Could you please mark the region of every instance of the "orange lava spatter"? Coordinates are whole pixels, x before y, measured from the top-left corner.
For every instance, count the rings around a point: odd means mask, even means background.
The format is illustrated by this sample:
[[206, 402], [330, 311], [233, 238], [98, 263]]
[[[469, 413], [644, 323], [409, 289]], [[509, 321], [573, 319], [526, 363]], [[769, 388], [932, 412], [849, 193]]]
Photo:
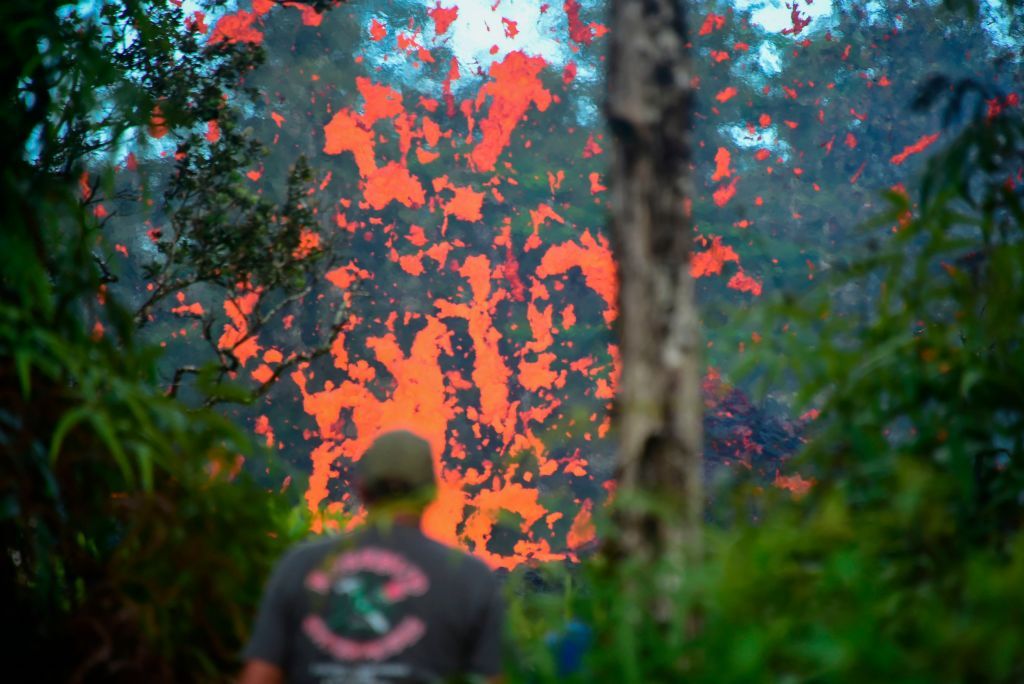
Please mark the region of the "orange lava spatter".
[[436, 35], [440, 35], [446, 33], [451, 25], [458, 18], [458, 7], [443, 8], [438, 1], [434, 8], [428, 10], [428, 14], [434, 22]]
[[921, 152], [931, 145], [941, 136], [939, 132], [929, 135], [925, 135], [920, 138], [914, 143], [905, 147], [901, 152], [891, 157], [890, 162], [895, 165], [899, 165], [905, 162], [908, 157]]
[[569, 36], [571, 40], [579, 44], [586, 45], [590, 44], [594, 36], [594, 32], [591, 26], [583, 23], [580, 18], [581, 4], [576, 0], [565, 0], [563, 7], [567, 17]]
[[596, 238], [586, 229], [578, 242], [572, 241], [552, 246], [544, 255], [535, 274], [541, 278], [565, 272], [572, 268], [577, 267], [582, 271], [587, 285], [597, 293], [605, 302], [604, 319], [609, 324], [617, 317], [617, 268], [612, 255], [608, 241], [600, 235]]
[[356, 77], [357, 88], [364, 101], [364, 110], [359, 122], [365, 127], [372, 127], [375, 122], [381, 119], [395, 117], [405, 112], [402, 100], [402, 96], [399, 92], [388, 86], [373, 83], [370, 79], [363, 77]]
[[717, 15], [713, 13], [709, 13], [705, 18], [698, 32], [698, 35], [703, 36], [710, 34], [715, 31], [720, 30], [724, 27], [726, 20], [726, 16]]
[[712, 177], [712, 181], [717, 181], [732, 176], [731, 159], [731, 154], [725, 147], [719, 147], [715, 156], [715, 168]]
[[224, 309], [231, 323], [226, 323], [217, 344], [220, 349], [228, 351], [234, 355], [243, 367], [247, 364], [248, 360], [257, 355], [261, 347], [256, 336], [250, 333], [248, 323], [248, 317], [253, 311], [259, 300], [259, 291], [248, 290], [224, 302]]
[[506, 445], [510, 442], [515, 428], [514, 416], [509, 399], [508, 381], [511, 373], [499, 348], [500, 333], [494, 328], [492, 321], [493, 309], [506, 295], [505, 290], [497, 289], [492, 295], [491, 280], [491, 264], [485, 255], [467, 257], [457, 272], [469, 282], [472, 298], [471, 303], [457, 304], [444, 300], [438, 300], [435, 305], [442, 318], [456, 317], [465, 319], [468, 324], [468, 333], [474, 344], [475, 357], [472, 376], [480, 395], [480, 420], [495, 430]]
[[479, 112], [487, 99], [491, 100], [485, 117], [480, 122], [481, 140], [468, 156], [471, 164], [476, 171], [489, 171], [493, 170], [500, 154], [508, 146], [513, 131], [530, 106], [534, 105], [541, 112], [546, 111], [552, 100], [551, 93], [543, 85], [538, 76], [547, 64], [542, 58], [528, 56], [520, 50], [509, 53], [503, 61], [492, 64], [489, 70], [490, 80], [480, 88], [475, 101], [475, 107]]
[[461, 186], [452, 186], [455, 195], [444, 205], [444, 212], [461, 220], [472, 222], [480, 221], [482, 217], [481, 210], [485, 196], [483, 192], [476, 191], [469, 187]]
[[301, 14], [302, 25], [315, 27], [320, 26], [323, 20], [323, 14], [311, 6], [301, 2], [284, 2], [283, 6], [297, 9]]
[[558, 223], [564, 223], [564, 219], [547, 204], [542, 203], [534, 210], [529, 211], [530, 217], [533, 227], [533, 232], [527, 239], [524, 249], [528, 251], [542, 245], [542, 240], [539, 234], [539, 230], [541, 225], [548, 220], [552, 220]]
[[748, 275], [741, 270], [734, 274], [728, 281], [727, 286], [732, 289], [743, 292], [749, 292], [756, 296], [760, 296], [762, 292], [762, 284]]
[[736, 186], [740, 176], [734, 176], [730, 183], [722, 185], [713, 192], [713, 201], [717, 206], [722, 207], [729, 203], [736, 194]]
[[721, 273], [725, 263], [730, 261], [739, 263], [739, 256], [731, 246], [723, 245], [720, 237], [715, 236], [709, 249], [693, 253], [691, 257], [690, 270], [691, 277], [698, 278]]
[[364, 190], [364, 197], [371, 208], [378, 210], [382, 209], [393, 201], [397, 202], [407, 207], [419, 207], [425, 203], [425, 191], [418, 179], [402, 164], [392, 161], [383, 167], [371, 172], [366, 179]]
[[222, 42], [247, 42], [259, 44], [263, 41], [264, 35], [255, 25], [260, 19], [257, 13], [242, 10], [231, 14], [227, 14], [220, 18], [209, 38], [211, 44]]
[[373, 133], [361, 124], [359, 118], [349, 110], [343, 109], [335, 114], [330, 121], [324, 128], [325, 142], [322, 150], [328, 154], [339, 154], [343, 152], [352, 152], [355, 162], [361, 176], [366, 177], [376, 170]]

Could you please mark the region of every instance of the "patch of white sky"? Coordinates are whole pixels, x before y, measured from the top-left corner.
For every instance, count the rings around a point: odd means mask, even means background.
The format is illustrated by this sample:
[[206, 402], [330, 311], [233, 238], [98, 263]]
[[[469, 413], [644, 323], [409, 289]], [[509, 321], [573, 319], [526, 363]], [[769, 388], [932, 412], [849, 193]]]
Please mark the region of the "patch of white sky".
[[782, 69], [781, 55], [778, 49], [769, 41], [763, 41], [759, 47], [755, 57], [762, 71], [766, 75], [774, 75], [780, 73]]
[[764, 128], [759, 128], [752, 132], [744, 125], [730, 124], [722, 126], [718, 129], [735, 143], [738, 147], [750, 149], [769, 149], [785, 161], [789, 160], [791, 149], [785, 141], [779, 139], [775, 125]]
[[797, 2], [801, 18], [811, 18], [811, 24], [804, 30], [812, 32], [817, 30], [817, 24], [832, 14], [833, 0], [813, 0], [809, 3], [805, 0], [794, 0], [787, 2], [780, 0], [734, 0], [730, 3], [737, 12], [750, 12], [752, 23], [759, 26], [769, 33], [779, 33], [793, 24], [792, 17], [792, 2]]
[[[562, 10], [555, 7], [556, 3], [548, 2], [544, 13], [540, 8], [546, 3], [535, 0], [502, 0], [496, 3], [471, 0], [458, 3], [458, 17], [449, 30], [451, 35], [449, 44], [458, 62], [485, 70], [495, 61], [501, 59], [511, 51], [520, 50], [543, 59], [552, 66], [563, 66], [571, 57]], [[517, 34], [513, 37], [507, 37], [503, 18], [515, 23]], [[434, 3], [429, 0], [422, 0], [425, 6], [432, 7]], [[490, 52], [497, 46], [495, 53]]]
[[981, 0], [981, 19], [983, 27], [996, 47], [1005, 51], [1007, 55], [1013, 55], [1014, 61], [1018, 63], [1024, 59], [1024, 51], [1020, 50], [1023, 39], [1021, 35], [1021, 25], [1019, 21], [1016, 25], [1006, 7], [1006, 0]]

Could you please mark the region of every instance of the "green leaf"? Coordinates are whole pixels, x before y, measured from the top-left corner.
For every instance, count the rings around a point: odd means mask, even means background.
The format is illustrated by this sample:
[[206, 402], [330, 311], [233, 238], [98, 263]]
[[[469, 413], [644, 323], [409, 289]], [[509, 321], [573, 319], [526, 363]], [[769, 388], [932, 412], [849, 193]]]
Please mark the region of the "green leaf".
[[959, 387], [960, 395], [964, 398], [968, 398], [972, 390], [977, 384], [985, 379], [985, 373], [980, 369], [972, 367], [965, 371], [961, 378]]
[[62, 415], [55, 428], [51, 442], [49, 453], [50, 463], [54, 463], [59, 454], [63, 442], [67, 434], [71, 429], [84, 420], [90, 417], [93, 409], [90, 405], [82, 405], [69, 410]]
[[154, 451], [147, 443], [143, 442], [136, 447], [140, 478], [143, 491], [148, 492], [153, 491], [154, 479]]
[[122, 474], [129, 486], [134, 484], [134, 474], [129, 461], [111, 421], [107, 414], [93, 411], [88, 416], [89, 422], [108, 449], [120, 469]]
[[14, 358], [20, 385], [22, 393], [27, 400], [31, 396], [31, 378], [32, 352], [24, 348], [20, 348], [14, 352]]

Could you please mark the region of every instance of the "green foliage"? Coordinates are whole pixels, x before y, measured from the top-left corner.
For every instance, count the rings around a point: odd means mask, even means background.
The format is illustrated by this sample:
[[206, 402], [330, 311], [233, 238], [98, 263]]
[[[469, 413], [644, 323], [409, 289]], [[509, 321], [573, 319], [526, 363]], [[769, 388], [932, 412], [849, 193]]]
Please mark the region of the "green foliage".
[[[735, 682], [852, 682], [875, 681], [926, 682], [1015, 682], [1021, 678], [1018, 654], [1024, 641], [1019, 628], [1024, 581], [1024, 545], [1018, 537], [1006, 555], [986, 549], [969, 554], [939, 544], [914, 552], [907, 511], [894, 507], [864, 515], [840, 496], [834, 496], [815, 514], [775, 511], [765, 525], [732, 532], [711, 531], [708, 540], [708, 561], [684, 574], [675, 564], [641, 565], [626, 560], [613, 566], [595, 558], [582, 582], [588, 589], [565, 602], [560, 595], [534, 598], [514, 610], [512, 624], [520, 640], [510, 662], [514, 681]], [[566, 612], [593, 630], [593, 641], [575, 674], [561, 673], [544, 640], [550, 630], [566, 628]], [[661, 606], [666, 615], [661, 620], [643, 606]]]
[[175, 292], [197, 282], [213, 283], [230, 289], [242, 281], [252, 288], [280, 288], [287, 292], [299, 291], [306, 285], [316, 260], [312, 258], [295, 259], [303, 234], [316, 226], [310, 207], [304, 201], [303, 185], [311, 182], [312, 174], [304, 159], [300, 159], [290, 174], [287, 200], [277, 217], [278, 207], [260, 198], [245, 187], [242, 171], [256, 155], [246, 154], [246, 145], [256, 145], [237, 132], [233, 122], [224, 127], [222, 117], [221, 137], [216, 145], [225, 151], [208, 155], [190, 154], [191, 145], [188, 141], [178, 148], [185, 155], [167, 189], [168, 201], [181, 203], [171, 217], [173, 237], [158, 239], [157, 248], [162, 257], [154, 266], [165, 289]]
[[[1019, 183], [1013, 181], [1024, 145], [1024, 119], [1016, 109], [984, 111], [928, 165], [917, 206], [902, 190], [889, 193], [890, 209], [876, 219], [884, 234], [871, 243], [868, 255], [849, 264], [839, 283], [865, 284], [878, 294], [876, 306], [865, 316], [854, 316], [821, 292], [779, 312], [792, 311], [795, 320], [818, 336], [814, 351], [796, 364], [806, 400], [817, 400], [823, 413], [807, 451], [819, 476], [865, 509], [891, 501], [897, 464], [913, 463], [949, 508], [952, 538], [962, 544], [1004, 544], [1023, 522], [1020, 496], [1024, 485], [1024, 398], [1019, 381], [1024, 375], [1021, 332], [1024, 321], [1024, 214]], [[990, 102], [1004, 102], [1001, 96], [993, 95]]]
[[[221, 115], [231, 118], [222, 98], [260, 57], [250, 46], [201, 47], [174, 2], [115, 0], [68, 7], [56, 2], [8, 3], [1, 12], [6, 50], [3, 59], [4, 172], [0, 178], [0, 198], [6, 209], [0, 245], [0, 580], [8, 609], [3, 632], [10, 672], [30, 672], [37, 681], [222, 681], [234, 668], [270, 563], [308, 527], [282, 496], [267, 491], [240, 470], [244, 459], [262, 455], [245, 433], [217, 413], [191, 409], [167, 394], [157, 381], [158, 352], [138, 340], [133, 306], [108, 287], [116, 278], [105, 262], [106, 226], [98, 202], [116, 200], [113, 163], [129, 142], [143, 143], [157, 105], [173, 136]], [[243, 139], [225, 134], [226, 149], [210, 151], [202, 180], [226, 195], [237, 191], [237, 167], [226, 170], [225, 161], [246, 153]], [[278, 246], [290, 247], [292, 238], [277, 234], [278, 243], [259, 246], [273, 266]], [[223, 230], [227, 215], [202, 216], [202, 228]], [[307, 218], [294, 195], [296, 225]], [[201, 219], [191, 214], [186, 227], [194, 228]], [[298, 230], [285, 220], [284, 234]]]
[[209, 411], [190, 411], [152, 386], [152, 354], [118, 348], [101, 340], [56, 338], [39, 320], [25, 320], [16, 309], [4, 305], [0, 327], [0, 353], [5, 360], [2, 387], [3, 515], [0, 525], [5, 550], [3, 584], [16, 612], [4, 641], [48, 680], [62, 679], [74, 671], [92, 678], [135, 680], [142, 675], [164, 681], [218, 676], [230, 668], [248, 628], [268, 567], [296, 533], [286, 498], [270, 495], [237, 470], [242, 454], [255, 451], [246, 436], [223, 418]]

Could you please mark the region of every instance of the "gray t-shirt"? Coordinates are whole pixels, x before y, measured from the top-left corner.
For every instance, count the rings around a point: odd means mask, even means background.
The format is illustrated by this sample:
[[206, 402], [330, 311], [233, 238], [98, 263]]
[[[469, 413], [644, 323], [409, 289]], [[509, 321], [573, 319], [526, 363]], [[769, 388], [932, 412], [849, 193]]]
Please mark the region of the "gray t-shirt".
[[493, 675], [499, 673], [503, 610], [498, 579], [477, 559], [428, 539], [416, 527], [399, 525], [367, 527], [353, 534], [305, 543], [290, 551], [277, 565], [267, 585], [253, 634], [243, 655], [246, 660], [264, 660], [282, 668], [289, 684], [393, 683], [442, 681], [461, 675]]

